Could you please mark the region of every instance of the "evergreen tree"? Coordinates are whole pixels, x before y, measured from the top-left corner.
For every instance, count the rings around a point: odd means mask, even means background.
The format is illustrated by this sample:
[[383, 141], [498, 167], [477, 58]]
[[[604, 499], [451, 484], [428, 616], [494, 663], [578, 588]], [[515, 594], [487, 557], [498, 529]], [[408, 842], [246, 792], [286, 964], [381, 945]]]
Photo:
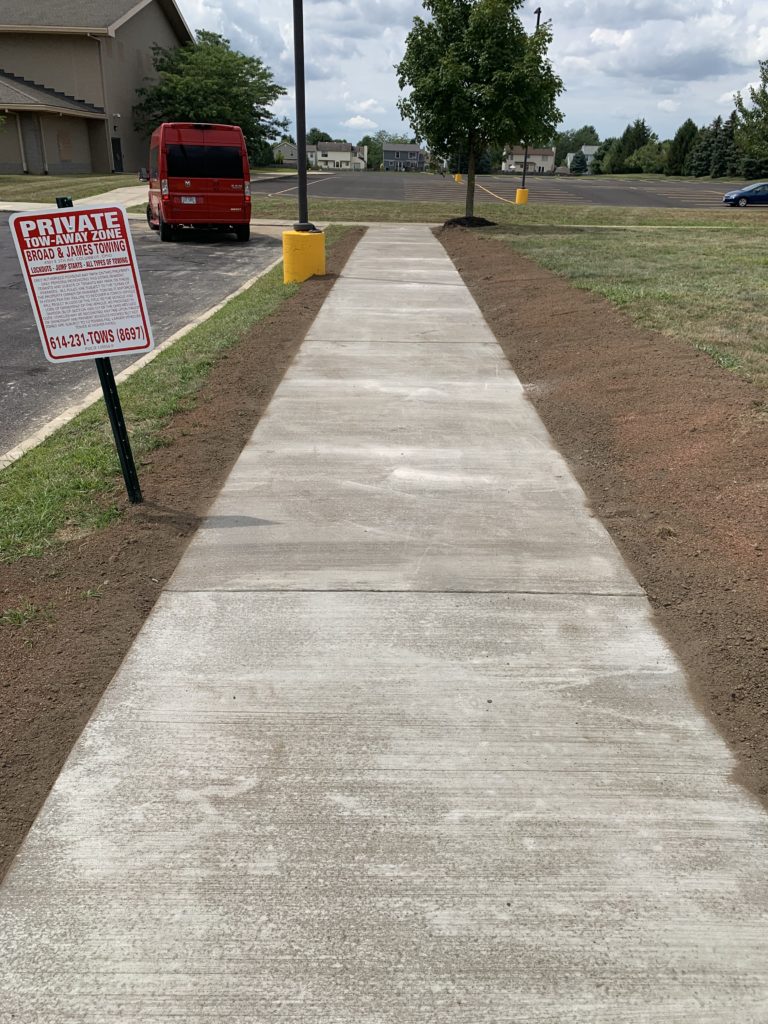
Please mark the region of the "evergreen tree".
[[698, 135], [699, 130], [696, 124], [689, 118], [679, 127], [670, 145], [667, 158], [666, 173], [670, 175], [682, 175], [685, 164], [690, 151]]
[[610, 137], [599, 144], [599, 148], [594, 155], [590, 168], [591, 174], [597, 174], [606, 173], [604, 166], [604, 162], [609, 151], [616, 140], [615, 137]]
[[574, 155], [571, 162], [570, 169], [571, 173], [575, 175], [581, 175], [587, 172], [588, 168], [587, 156], [579, 149]]
[[710, 125], [699, 130], [698, 134], [688, 154], [684, 167], [684, 174], [699, 177], [707, 176], [710, 172], [714, 145], [714, 139]]

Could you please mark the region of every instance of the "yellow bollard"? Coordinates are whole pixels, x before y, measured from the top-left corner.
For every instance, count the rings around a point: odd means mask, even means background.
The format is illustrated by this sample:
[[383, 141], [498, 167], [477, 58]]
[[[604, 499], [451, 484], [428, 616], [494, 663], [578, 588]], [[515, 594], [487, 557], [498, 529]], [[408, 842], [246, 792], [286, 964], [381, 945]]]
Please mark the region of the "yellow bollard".
[[292, 230], [283, 231], [284, 283], [297, 283], [305, 280], [312, 276], [322, 276], [326, 273], [325, 252], [325, 236], [323, 231], [315, 231], [303, 232]]
[[515, 202], [520, 205], [524, 205], [528, 203], [528, 198], [529, 190], [526, 188], [518, 188], [516, 191], [516, 198]]
[[462, 183], [462, 177], [461, 173], [455, 173], [454, 176], [454, 181], [458, 183]]

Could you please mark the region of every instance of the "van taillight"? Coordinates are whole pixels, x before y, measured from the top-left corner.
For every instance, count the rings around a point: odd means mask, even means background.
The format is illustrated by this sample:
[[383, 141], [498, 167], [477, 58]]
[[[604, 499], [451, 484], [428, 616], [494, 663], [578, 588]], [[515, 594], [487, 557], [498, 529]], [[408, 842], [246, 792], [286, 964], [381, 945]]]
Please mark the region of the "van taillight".
[[167, 179], [161, 179], [161, 191], [163, 196], [169, 196], [169, 188]]
[[244, 184], [244, 195], [249, 197], [251, 194], [251, 187], [250, 182], [246, 181]]

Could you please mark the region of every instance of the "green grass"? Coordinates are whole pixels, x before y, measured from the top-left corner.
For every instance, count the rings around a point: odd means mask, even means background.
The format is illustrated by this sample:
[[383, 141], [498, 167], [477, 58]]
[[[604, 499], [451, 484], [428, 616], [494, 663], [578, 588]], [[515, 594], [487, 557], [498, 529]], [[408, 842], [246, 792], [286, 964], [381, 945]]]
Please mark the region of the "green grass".
[[252, 167], [250, 170], [251, 175], [276, 174], [297, 174], [297, 170], [298, 169], [279, 165], [278, 166], [256, 167]]
[[636, 213], [647, 215], [652, 211], [630, 211], [619, 221], [614, 210], [608, 210], [617, 222], [612, 226], [591, 222], [580, 207], [567, 212], [581, 216], [581, 222], [539, 224], [529, 220], [488, 230], [485, 234], [500, 239], [543, 266], [569, 279], [576, 287], [598, 293], [624, 311], [637, 324], [685, 342], [708, 354], [722, 367], [739, 372], [764, 387], [768, 386], [768, 309], [765, 298], [765, 280], [768, 267], [768, 218], [761, 212], [748, 213], [744, 219], [726, 210], [703, 216], [699, 211], [653, 211], [652, 224]]
[[25, 599], [20, 605], [2, 610], [0, 613], [0, 626], [22, 626], [28, 622], [34, 621], [41, 618], [50, 618], [50, 612], [35, 605], [29, 599]]
[[[721, 227], [768, 224], [768, 211], [719, 208], [696, 210], [679, 210], [613, 207], [593, 205], [558, 205], [532, 202], [525, 206], [517, 206], [512, 203], [484, 202], [480, 190], [476, 195], [475, 214], [504, 225], [565, 225], [667, 227], [673, 224], [686, 227], [706, 226]], [[464, 215], [463, 190], [457, 186], [456, 202], [408, 202], [381, 200], [324, 199], [310, 195], [310, 216], [315, 221], [332, 223], [391, 222], [441, 223], [447, 219]], [[296, 197], [263, 197], [255, 195], [252, 202], [253, 217], [257, 219], [296, 220]]]
[[[123, 483], [103, 402], [98, 402], [13, 464], [0, 471], [0, 561], [10, 561], [26, 555], [38, 555], [54, 543], [82, 535], [113, 522], [121, 515], [118, 498], [123, 492]], [[155, 360], [118, 387], [135, 458], [140, 471], [142, 457], [163, 443], [163, 430], [175, 412], [194, 406], [195, 398], [220, 354], [243, 338], [253, 324], [265, 318], [300, 287], [283, 284], [280, 264], [212, 317], [160, 354]], [[327, 235], [330, 245], [345, 233], [343, 228], [332, 228]]]
[[69, 196], [76, 199], [98, 194], [114, 189], [139, 184], [135, 174], [113, 174], [109, 175], [62, 175], [58, 176], [0, 175], [0, 201], [40, 202], [55, 205], [56, 196]]

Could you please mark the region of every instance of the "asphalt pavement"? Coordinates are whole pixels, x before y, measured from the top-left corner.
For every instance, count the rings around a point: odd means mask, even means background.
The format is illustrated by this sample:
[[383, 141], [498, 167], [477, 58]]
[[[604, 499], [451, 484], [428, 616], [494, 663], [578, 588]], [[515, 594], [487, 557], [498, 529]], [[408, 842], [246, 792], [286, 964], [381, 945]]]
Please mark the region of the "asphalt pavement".
[[734, 780], [734, 757], [692, 700], [682, 671], [655, 626], [650, 606], [551, 440], [450, 259], [426, 226], [372, 227], [354, 252], [215, 503], [73, 751], [0, 889], [0, 1024], [167, 1024], [693, 1024], [766, 1024], [768, 1001], [768, 815]]
[[[721, 207], [723, 195], [731, 183], [668, 178], [652, 179], [627, 177], [613, 178], [601, 176], [570, 177], [527, 175], [530, 204], [540, 203], [695, 209]], [[445, 177], [428, 173], [386, 172], [339, 172], [309, 176], [309, 197], [413, 202], [462, 201], [466, 185], [456, 183], [448, 173]], [[514, 203], [516, 190], [522, 185], [519, 175], [480, 175], [477, 180], [477, 201], [492, 203]], [[256, 182], [252, 186], [253, 193], [277, 196], [295, 196], [298, 178]]]
[[[224, 298], [281, 254], [280, 239], [254, 232], [248, 244], [238, 243], [233, 236], [216, 234], [189, 234], [180, 242], [162, 244], [157, 233], [150, 231], [143, 220], [133, 217], [131, 225], [138, 262], [156, 343], [160, 343]], [[0, 214], [0, 285], [5, 299], [0, 310], [0, 456], [99, 386], [93, 361], [64, 366], [49, 364], [45, 359], [8, 225], [9, 214]], [[115, 356], [113, 365], [117, 373], [134, 360]]]

